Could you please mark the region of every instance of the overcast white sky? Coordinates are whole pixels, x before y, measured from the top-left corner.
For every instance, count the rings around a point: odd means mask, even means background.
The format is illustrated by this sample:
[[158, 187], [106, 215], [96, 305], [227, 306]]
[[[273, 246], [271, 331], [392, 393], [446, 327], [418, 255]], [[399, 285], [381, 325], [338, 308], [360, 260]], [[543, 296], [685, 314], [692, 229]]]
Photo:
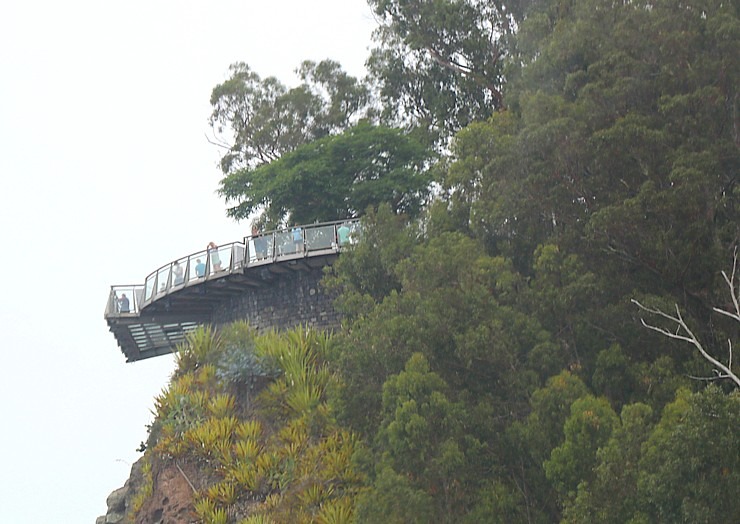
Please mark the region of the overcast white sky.
[[127, 365], [104, 321], [103, 313], [110, 285], [142, 283], [147, 274], [168, 261], [204, 248], [207, 242], [228, 243], [247, 234], [248, 224], [237, 225], [225, 217], [223, 202], [214, 194], [219, 178], [217, 149], [205, 140], [211, 88], [226, 79], [229, 64], [243, 60], [262, 76], [275, 75], [288, 85], [296, 83], [292, 72], [303, 59], [334, 58], [353, 74], [361, 76], [375, 22], [364, 0], [159, 0], [118, 2], [91, 0], [17, 0], [0, 4], [0, 247], [0, 364], [0, 523], [91, 523], [106, 511], [106, 496], [124, 484], [152, 416], [153, 399], [166, 385], [174, 364], [169, 356]]

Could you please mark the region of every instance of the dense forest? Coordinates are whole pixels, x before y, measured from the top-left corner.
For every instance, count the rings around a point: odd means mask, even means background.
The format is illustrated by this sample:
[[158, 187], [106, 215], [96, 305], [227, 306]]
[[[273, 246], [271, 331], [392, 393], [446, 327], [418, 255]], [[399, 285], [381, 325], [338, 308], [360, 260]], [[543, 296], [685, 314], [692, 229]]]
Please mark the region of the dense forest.
[[[184, 457], [211, 467], [212, 485], [196, 497], [194, 511], [203, 522], [570, 523], [740, 522], [740, 370], [731, 353], [740, 341], [740, 212], [739, 3], [722, 0], [605, 1], [601, 0], [368, 0], [379, 22], [364, 78], [354, 78], [330, 60], [300, 64], [298, 85], [292, 88], [241, 63], [232, 66], [228, 80], [213, 89], [211, 122], [215, 140], [223, 146], [221, 192], [234, 219], [249, 219], [264, 227], [362, 216], [363, 236], [327, 273], [323, 283], [345, 317], [342, 330], [329, 336], [300, 330], [259, 335], [239, 323], [219, 334], [202, 329], [181, 350], [172, 383], [157, 401], [157, 416], [144, 457], [150, 465]], [[146, 503], [143, 489], [136, 511]]]

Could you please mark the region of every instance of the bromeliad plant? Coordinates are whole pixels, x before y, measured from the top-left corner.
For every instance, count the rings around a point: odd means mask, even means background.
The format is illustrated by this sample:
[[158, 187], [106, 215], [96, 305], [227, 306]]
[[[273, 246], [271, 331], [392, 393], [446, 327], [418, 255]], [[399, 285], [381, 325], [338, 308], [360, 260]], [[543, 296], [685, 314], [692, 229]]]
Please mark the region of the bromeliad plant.
[[[306, 329], [298, 329], [280, 334], [272, 332], [258, 336], [242, 322], [217, 334], [207, 328], [195, 331], [180, 351], [178, 366], [169, 388], [155, 399], [158, 429], [158, 442], [149, 450], [162, 456], [195, 461], [209, 472], [204, 478], [216, 479], [208, 486], [199, 486], [193, 512], [204, 522], [229, 522], [246, 500], [252, 514], [245, 522], [349, 522], [353, 499], [363, 481], [352, 465], [351, 457], [360, 444], [354, 436], [337, 425], [327, 400], [327, 391], [335, 380], [326, 362], [332, 340], [328, 335]], [[258, 376], [272, 381], [256, 397], [252, 408], [245, 410], [244, 386]], [[251, 420], [239, 420], [238, 415], [246, 412], [254, 415]]]

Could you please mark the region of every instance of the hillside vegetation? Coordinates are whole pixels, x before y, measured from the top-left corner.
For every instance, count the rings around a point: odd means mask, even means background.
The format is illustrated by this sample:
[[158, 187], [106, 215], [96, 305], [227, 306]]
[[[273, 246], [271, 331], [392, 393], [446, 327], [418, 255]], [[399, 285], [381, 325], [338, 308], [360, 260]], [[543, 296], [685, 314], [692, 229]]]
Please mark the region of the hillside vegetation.
[[157, 467], [176, 463], [193, 484], [192, 518], [209, 523], [377, 522], [388, 523], [571, 523], [740, 522], [740, 369], [731, 354], [740, 341], [740, 113], [737, 90], [740, 61], [738, 4], [721, 0], [602, 1], [369, 0], [380, 23], [365, 79], [352, 78], [332, 61], [300, 65], [301, 85], [289, 89], [273, 78], [262, 79], [245, 64], [234, 64], [231, 79], [213, 89], [213, 130], [227, 146], [220, 189], [235, 218], [253, 217], [263, 226], [363, 216], [363, 236], [327, 273], [323, 283], [344, 316], [343, 328], [331, 336], [307, 331], [257, 335], [239, 323], [217, 334], [201, 330], [182, 348], [173, 381], [157, 400], [157, 415], [144, 456], [152, 481], [141, 489], [136, 510], [146, 512], [149, 486], [156, 490]]

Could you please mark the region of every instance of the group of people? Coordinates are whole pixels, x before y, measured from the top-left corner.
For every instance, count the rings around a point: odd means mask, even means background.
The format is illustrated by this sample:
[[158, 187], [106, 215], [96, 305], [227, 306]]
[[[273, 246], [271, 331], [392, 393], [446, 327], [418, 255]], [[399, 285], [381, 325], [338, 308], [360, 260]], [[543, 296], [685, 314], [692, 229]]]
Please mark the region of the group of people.
[[[289, 231], [286, 229], [278, 233], [275, 242], [274, 248], [279, 255], [283, 255], [297, 253], [302, 253], [306, 247], [303, 229], [296, 222]], [[250, 254], [258, 261], [271, 257], [273, 234], [266, 235], [262, 233], [257, 225], [253, 225], [251, 231], [251, 245], [249, 249]], [[335, 245], [342, 246], [349, 244], [351, 231], [348, 223], [343, 223], [337, 228], [336, 233]]]
[[262, 260], [268, 258], [269, 246], [269, 241], [267, 237], [261, 234], [259, 228], [255, 225], [253, 225], [251, 230], [255, 256], [257, 260]]
[[[210, 258], [212, 271], [222, 271], [222, 262], [221, 262], [218, 250], [218, 245], [213, 242], [209, 242], [206, 249], [206, 256]], [[172, 268], [173, 276], [173, 285], [177, 286], [184, 283], [185, 273], [179, 261], [175, 261]], [[200, 278], [205, 276], [207, 268], [206, 265], [201, 258], [197, 258], [194, 269], [196, 278]]]
[[[211, 270], [215, 272], [222, 271], [222, 264], [218, 250], [218, 245], [213, 242], [209, 242], [206, 248], [206, 257], [210, 258], [211, 266]], [[184, 283], [185, 279], [185, 272], [183, 267], [179, 261], [175, 261], [172, 267], [172, 286], [178, 286]], [[194, 268], [196, 278], [201, 278], [206, 275], [207, 267], [202, 258], [197, 258]], [[165, 290], [166, 283], [162, 283], [161, 292]]]
[[[263, 235], [255, 224], [252, 228], [252, 239], [254, 254], [257, 260], [267, 259], [270, 255], [272, 235]], [[220, 258], [218, 245], [211, 241], [206, 248], [206, 260], [210, 260], [211, 271], [215, 272], [222, 271], [222, 263]], [[300, 253], [304, 251], [305, 247], [302, 228], [296, 223], [290, 231], [290, 238], [292, 242], [293, 253]], [[347, 223], [343, 223], [336, 229], [336, 245], [341, 246], [347, 245], [350, 241], [351, 229]], [[185, 282], [185, 272], [179, 260], [172, 265], [172, 286], [179, 286]], [[130, 302], [125, 293], [115, 299], [118, 312], [123, 313], [130, 313]], [[197, 258], [194, 268], [196, 278], [206, 277], [207, 266], [202, 258]], [[286, 254], [291, 251], [282, 245], [281, 253]], [[164, 293], [167, 284], [163, 282], [159, 291]], [[287, 243], [291, 241], [286, 239]]]

